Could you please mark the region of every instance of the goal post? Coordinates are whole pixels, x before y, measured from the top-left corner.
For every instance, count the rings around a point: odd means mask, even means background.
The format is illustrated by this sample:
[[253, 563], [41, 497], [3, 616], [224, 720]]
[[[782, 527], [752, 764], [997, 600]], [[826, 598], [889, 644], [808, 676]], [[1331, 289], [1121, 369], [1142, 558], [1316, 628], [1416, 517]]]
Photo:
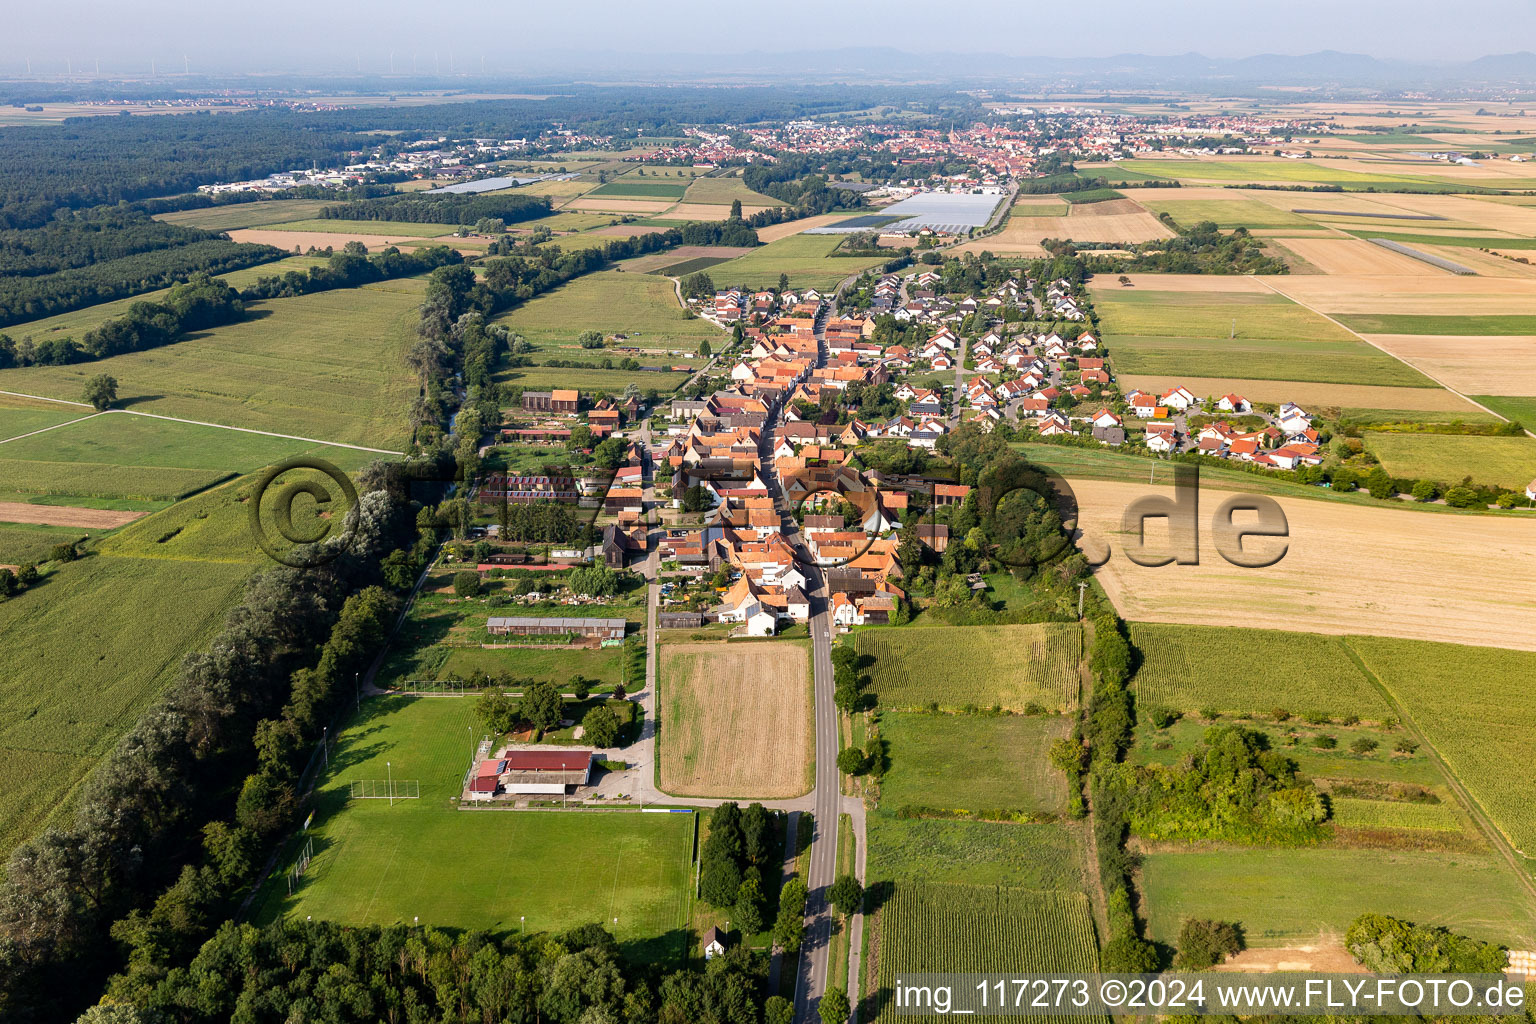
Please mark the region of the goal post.
[[379, 799], [388, 800], [419, 799], [419, 779], [402, 779], [386, 780], [370, 779], [366, 780], [350, 780], [349, 785], [349, 799]]

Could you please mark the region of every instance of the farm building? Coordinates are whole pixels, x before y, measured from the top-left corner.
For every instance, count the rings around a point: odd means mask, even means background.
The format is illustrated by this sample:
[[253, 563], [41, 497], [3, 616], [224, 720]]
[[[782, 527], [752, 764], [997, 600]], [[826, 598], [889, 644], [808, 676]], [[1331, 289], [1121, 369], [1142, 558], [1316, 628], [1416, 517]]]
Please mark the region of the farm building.
[[545, 636], [569, 634], [606, 640], [623, 640], [628, 621], [621, 618], [531, 617], [490, 617], [487, 621], [487, 631], [494, 635]]
[[574, 478], [566, 476], [528, 475], [509, 475], [501, 473], [491, 473], [477, 489], [475, 495], [477, 501], [483, 502], [504, 500], [511, 503], [525, 504], [541, 501], [553, 501], [578, 502], [581, 495]]
[[499, 757], [480, 761], [469, 787], [470, 799], [488, 800], [499, 794], [564, 794], [569, 786], [587, 785], [591, 774], [592, 750], [508, 750]]
[[522, 407], [525, 411], [534, 412], [574, 415], [578, 412], [579, 402], [579, 391], [572, 389], [556, 389], [547, 392], [539, 391], [525, 391], [522, 395]]

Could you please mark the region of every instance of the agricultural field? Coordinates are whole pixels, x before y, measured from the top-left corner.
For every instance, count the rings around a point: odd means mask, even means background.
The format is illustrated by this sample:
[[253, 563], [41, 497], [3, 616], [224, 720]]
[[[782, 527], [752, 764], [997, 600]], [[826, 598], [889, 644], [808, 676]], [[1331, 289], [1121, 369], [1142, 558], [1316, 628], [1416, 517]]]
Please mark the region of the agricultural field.
[[1059, 824], [1001, 824], [981, 821], [903, 818], [884, 813], [871, 813], [867, 818], [868, 878], [873, 881], [951, 882], [1014, 887], [1035, 890], [1082, 890], [1088, 883], [1090, 869], [1081, 829]]
[[1473, 398], [1495, 412], [1530, 429], [1536, 429], [1536, 397], [1518, 397], [1478, 395]]
[[350, 234], [410, 238], [435, 238], [454, 233], [460, 226], [452, 223], [430, 223], [406, 221], [330, 219], [311, 219], [284, 223], [282, 227], [284, 231], [309, 232], [328, 234]]
[[67, 821], [74, 789], [175, 676], [185, 653], [205, 642], [218, 627], [251, 566], [150, 560], [91, 555], [81, 560], [57, 566], [37, 585], [0, 604], [0, 659], [7, 667], [0, 679], [0, 763], [10, 784], [0, 794], [0, 854], [46, 825]]
[[[1016, 203], [1000, 233], [963, 243], [955, 249], [960, 252], [990, 252], [1007, 255], [1045, 255], [1040, 243], [1045, 238], [1070, 239], [1081, 242], [1141, 242], [1170, 237], [1174, 232], [1135, 201], [1128, 199], [1111, 199], [1092, 203], [1066, 204], [1065, 208]], [[1021, 197], [1031, 199], [1044, 197]]]
[[[1536, 670], [1536, 656], [1526, 651], [1358, 637], [1348, 641], [1366, 668], [1377, 677], [1406, 715], [1515, 847], [1528, 857], [1536, 857], [1536, 781], [1523, 769], [1536, 736], [1536, 697], [1529, 684]], [[1505, 645], [1524, 640], [1512, 623], [1506, 622]]]
[[155, 219], [170, 223], [213, 231], [221, 231], [293, 222], [316, 218], [325, 206], [334, 205], [334, 201], [320, 199], [300, 200], [277, 200], [232, 204], [160, 214]]
[[1173, 944], [1182, 920], [1194, 917], [1238, 922], [1243, 928], [1247, 944], [1254, 947], [1297, 946], [1337, 942], [1351, 922], [1362, 913], [1383, 913], [1524, 949], [1536, 941], [1536, 924], [1525, 893], [1505, 863], [1494, 856], [1399, 850], [1308, 848], [1275, 850], [1239, 849], [1143, 854], [1142, 885], [1150, 939]]
[[427, 645], [404, 653], [390, 662], [390, 684], [402, 686], [409, 680], [462, 680], [476, 671], [494, 676], [504, 672], [516, 677], [551, 682], [566, 688], [577, 675], [589, 681], [596, 690], [624, 683], [631, 692], [643, 686], [643, 674], [638, 679], [630, 667], [624, 648], [569, 648], [548, 646], [507, 649], [438, 645]]
[[1054, 971], [1093, 972], [1098, 968], [1098, 950], [1087, 896], [1078, 893], [1053, 893], [970, 886], [900, 883], [880, 910], [879, 990], [873, 993], [876, 1021], [888, 1022], [943, 1019], [941, 1015], [917, 1016], [898, 1013], [890, 990], [897, 978], [920, 973], [1050, 972]]
[[[1154, 196], [1151, 190], [1138, 191], [1138, 203], [1155, 214], [1167, 213], [1184, 228], [1203, 221], [1213, 221], [1222, 231], [1240, 227], [1255, 229], [1300, 227], [1308, 228], [1317, 226], [1305, 217], [1255, 199], [1207, 199], [1191, 200]], [[1177, 197], [1182, 190], [1170, 192]]]
[[750, 253], [712, 268], [709, 274], [718, 287], [741, 285], [751, 288], [776, 287], [781, 273], [788, 275], [792, 288], [830, 289], [845, 279], [884, 262], [880, 257], [834, 257], [828, 256], [842, 240], [841, 236], [794, 234], [754, 249]]
[[1305, 340], [1311, 342], [1348, 342], [1357, 340], [1350, 333], [1279, 294], [1216, 290], [1206, 293], [1187, 291], [1158, 291], [1140, 287], [1124, 288], [1107, 282], [1089, 289], [1102, 321], [1105, 334], [1117, 338], [1124, 336], [1228, 339], [1235, 331], [1236, 339]]
[[658, 182], [645, 181], [630, 177], [619, 180], [611, 181], [590, 191], [586, 194], [593, 197], [649, 198], [682, 199], [690, 185], [679, 183]]
[[1139, 623], [1129, 624], [1130, 640], [1142, 657], [1131, 685], [1141, 707], [1158, 705], [1189, 714], [1211, 707], [1226, 713], [1267, 713], [1279, 706], [1298, 714], [1317, 711], [1335, 717], [1353, 714], [1367, 721], [1383, 721], [1393, 713], [1389, 705], [1351, 658], [1341, 637], [1248, 628]]
[[[1079, 699], [1079, 665], [1082, 654], [1081, 628], [1075, 624], [1052, 624], [862, 630], [854, 636], [859, 655], [874, 659], [868, 669], [881, 709], [921, 709], [936, 701], [941, 708], [956, 709], [972, 704], [984, 709], [995, 704], [1016, 712], [1035, 702], [1052, 712], [1074, 707]], [[955, 650], [964, 649], [969, 657], [955, 659]]]
[[662, 646], [660, 660], [659, 788], [675, 795], [753, 798], [784, 798], [802, 795], [812, 789], [814, 776], [810, 668], [807, 646], [800, 642], [783, 641], [768, 643], [694, 643]]
[[16, 443], [15, 439], [23, 435], [92, 415], [93, 410], [87, 407], [52, 403], [0, 394], [0, 443]]
[[780, 201], [771, 196], [756, 192], [747, 187], [738, 175], [719, 177], [697, 177], [689, 185], [683, 197], [685, 203], [694, 204], [730, 205], [733, 201], [740, 201], [745, 209], [753, 207], [771, 207], [785, 205]]
[[1536, 336], [1458, 336], [1377, 334], [1368, 336], [1373, 344], [1444, 382], [1448, 386], [1469, 393], [1492, 391], [1536, 395]]
[[[694, 815], [599, 811], [568, 814], [457, 810], [456, 801], [472, 751], [471, 742], [483, 733], [471, 698], [373, 698], [339, 737], [328, 771], [318, 786], [314, 857], [294, 896], [287, 895], [284, 872], [270, 880], [257, 918], [311, 916], [350, 925], [409, 923], [417, 914], [430, 914], [434, 925], [500, 931], [557, 932], [597, 920], [618, 938], [626, 955], [645, 962], [677, 963], [689, 946], [684, 931], [690, 912]], [[350, 800], [351, 780], [388, 780], [418, 782], [419, 800]]]
[[1502, 486], [1522, 495], [1526, 485], [1536, 478], [1536, 440], [1529, 437], [1491, 437], [1366, 431], [1364, 436], [1366, 447], [1390, 474], [1408, 477], [1426, 477], [1454, 485], [1469, 475], [1474, 482]]
[[[1245, 542], [1246, 550], [1273, 553], [1284, 542], [1285, 557], [1266, 569], [1238, 569], [1228, 563], [1216, 549], [1208, 519], [1200, 523], [1200, 564], [1151, 568], [1137, 565], [1124, 555], [1123, 512], [1133, 500], [1152, 493], [1172, 496], [1166, 476], [1157, 484], [1075, 478], [1068, 472], [1090, 548], [1099, 553], [1108, 545], [1113, 552], [1096, 577], [1127, 620], [1173, 623], [1231, 621], [1258, 627], [1328, 634], [1361, 634], [1536, 649], [1536, 544], [1532, 544], [1532, 523], [1522, 519], [1355, 504], [1274, 493], [1288, 521], [1288, 541], [1254, 539]], [[1152, 552], [1166, 550], [1166, 520], [1148, 520], [1147, 543]], [[1214, 510], [1234, 492], [1207, 487], [1200, 493], [1200, 507]], [[1488, 586], [1488, 566], [1502, 566], [1499, 587]], [[1242, 493], [1251, 486], [1233, 482]]]
[[1453, 807], [1447, 803], [1422, 803], [1333, 797], [1331, 801], [1331, 818], [1340, 828], [1365, 829], [1424, 830], [1438, 832], [1455, 832], [1461, 830], [1461, 823]]
[[[1435, 389], [1434, 382], [1411, 366], [1359, 341], [1319, 341], [1239, 338], [1235, 340], [1189, 337], [1153, 336], [1114, 336], [1110, 339], [1115, 368], [1126, 376], [1220, 378], [1238, 365], [1246, 379], [1382, 387]], [[1259, 400], [1246, 389], [1241, 392], [1252, 400]]]
[[[1441, 185], [1426, 177], [1381, 173], [1365, 173], [1340, 167], [1341, 161], [1294, 160], [1254, 158], [1211, 160], [1203, 159], [1138, 159], [1103, 169], [1108, 176], [1129, 179], [1173, 179], [1182, 181], [1237, 182], [1309, 182], [1359, 188], [1386, 182], [1402, 185], [1417, 183], [1421, 188], [1453, 190], [1450, 185]], [[1089, 165], [1082, 165], [1085, 172], [1099, 169]]]
[[385, 449], [401, 447], [407, 439], [406, 413], [416, 384], [403, 356], [414, 339], [424, 282], [414, 278], [254, 303], [256, 317], [201, 333], [171, 345], [68, 366], [19, 368], [0, 372], [0, 388], [77, 401], [86, 380], [102, 372], [118, 379], [121, 404], [139, 411], [282, 433], [299, 432], [308, 437]]
[[988, 815], [990, 811], [1054, 816], [1065, 811], [1067, 793], [1063, 774], [1049, 764], [1046, 754], [1052, 743], [1070, 733], [1070, 722], [1061, 716], [983, 715], [934, 715], [888, 712], [881, 716], [881, 735], [889, 744], [890, 767], [880, 783], [881, 805], [890, 811], [926, 807]]
[[[689, 317], [679, 305], [672, 281], [641, 273], [604, 271], [587, 274], [530, 301], [496, 319], [537, 347], [534, 357], [553, 357], [592, 360], [616, 354], [607, 349], [580, 349], [577, 338], [585, 331], [597, 331], [606, 337], [623, 332], [628, 339], [621, 344], [659, 352], [694, 354], [701, 340], [719, 344], [723, 336], [720, 330], [705, 320]], [[647, 364], [661, 360], [643, 357], [640, 361]]]

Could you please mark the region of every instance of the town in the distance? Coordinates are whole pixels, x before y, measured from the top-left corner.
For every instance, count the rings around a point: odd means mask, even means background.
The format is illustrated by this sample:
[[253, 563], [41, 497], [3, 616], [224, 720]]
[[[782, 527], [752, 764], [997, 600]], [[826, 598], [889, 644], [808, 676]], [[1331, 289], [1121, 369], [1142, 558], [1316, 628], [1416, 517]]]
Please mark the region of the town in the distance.
[[[1103, 978], [1454, 976], [1536, 983], [1536, 228], [1536, 57], [1497, 57], [985, 58], [832, 48], [803, 83], [758, 52], [727, 68], [703, 50], [663, 62], [633, 11], [634, 49], [601, 67], [551, 53], [506, 67], [466, 50], [347, 52], [343, 68], [159, 60], [146, 72], [0, 51], [0, 849], [0, 1020], [17, 1024], [448, 1024], [884, 1024], [965, 1014], [938, 979]], [[17, 39], [47, 39], [59, 17], [30, 14]], [[1277, 1024], [1291, 1017], [1261, 1006], [1223, 1014]], [[1536, 1022], [1516, 1005], [1480, 1019]], [[1157, 1001], [1141, 1017], [1195, 1012]]]

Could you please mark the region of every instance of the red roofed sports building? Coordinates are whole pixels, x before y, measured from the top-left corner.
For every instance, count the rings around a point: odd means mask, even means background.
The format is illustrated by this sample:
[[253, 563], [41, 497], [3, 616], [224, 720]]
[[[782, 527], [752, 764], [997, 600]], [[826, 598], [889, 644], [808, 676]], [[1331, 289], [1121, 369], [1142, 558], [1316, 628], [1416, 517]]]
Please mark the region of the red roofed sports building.
[[564, 794], [569, 786], [580, 786], [589, 784], [593, 752], [589, 750], [540, 750], [510, 749], [498, 757], [479, 761], [468, 787], [469, 799], [488, 800], [497, 795], [528, 794]]

